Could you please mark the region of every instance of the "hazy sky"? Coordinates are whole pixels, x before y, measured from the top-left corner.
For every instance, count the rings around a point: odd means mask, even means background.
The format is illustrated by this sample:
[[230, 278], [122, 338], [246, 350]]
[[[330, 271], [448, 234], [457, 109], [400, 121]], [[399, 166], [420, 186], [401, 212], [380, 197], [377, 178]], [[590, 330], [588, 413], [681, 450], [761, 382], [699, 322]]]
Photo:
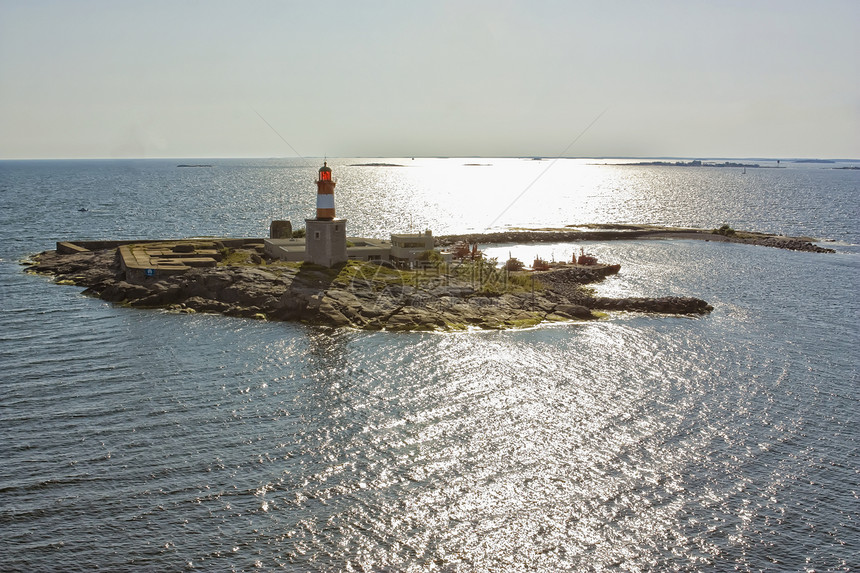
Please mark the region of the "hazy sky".
[[[257, 114], [264, 118], [301, 154], [307, 156], [571, 156], [808, 157], [860, 158], [860, 1], [503, 1], [136, 1], [0, 0], [0, 158], [131, 157], [263, 157], [296, 155]], [[569, 145], [599, 116], [578, 141]]]

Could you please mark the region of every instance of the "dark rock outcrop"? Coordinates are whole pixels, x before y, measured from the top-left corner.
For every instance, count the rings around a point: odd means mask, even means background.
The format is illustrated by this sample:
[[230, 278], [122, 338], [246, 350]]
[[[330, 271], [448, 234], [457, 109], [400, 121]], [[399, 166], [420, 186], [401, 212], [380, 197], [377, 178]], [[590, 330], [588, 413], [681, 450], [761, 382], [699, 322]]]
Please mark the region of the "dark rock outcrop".
[[705, 314], [713, 310], [713, 307], [703, 300], [691, 297], [630, 298], [617, 299], [613, 298], [594, 297], [590, 299], [589, 304], [591, 309], [670, 314]]
[[769, 237], [742, 239], [735, 240], [732, 242], [742, 242], [757, 245], [797, 251], [823, 253], [835, 253], [834, 249], [827, 248], [816, 245], [810, 241], [797, 238], [788, 237], [768, 236]]

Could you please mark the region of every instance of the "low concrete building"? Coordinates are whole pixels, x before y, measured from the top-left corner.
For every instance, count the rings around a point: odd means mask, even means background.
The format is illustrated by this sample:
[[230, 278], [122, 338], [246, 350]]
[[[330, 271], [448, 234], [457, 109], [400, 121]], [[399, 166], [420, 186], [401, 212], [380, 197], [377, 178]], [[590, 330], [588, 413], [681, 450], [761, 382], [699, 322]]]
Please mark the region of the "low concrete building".
[[270, 257], [290, 262], [302, 262], [306, 260], [306, 253], [305, 238], [276, 239], [270, 238], [264, 240], [264, 253]]
[[[349, 237], [345, 239], [346, 259], [365, 261], [390, 261], [391, 244], [389, 241], [364, 238]], [[270, 239], [264, 240], [264, 251], [268, 256], [286, 261], [299, 262], [306, 261], [315, 262], [307, 256], [308, 249], [305, 238], [283, 239]]]
[[391, 259], [398, 262], [402, 262], [411, 263], [418, 260], [419, 256], [426, 251], [434, 249], [434, 241], [431, 230], [427, 230], [423, 233], [413, 234], [391, 234]]
[[371, 261], [390, 261], [391, 241], [363, 238], [349, 238], [347, 245], [347, 255], [350, 260]]
[[[434, 250], [432, 234], [428, 231], [422, 234], [391, 234], [391, 240], [351, 237], [346, 238], [346, 258], [350, 260], [369, 261], [390, 261], [400, 266], [413, 266], [418, 263], [420, 255], [429, 250]], [[264, 251], [266, 255], [285, 261], [298, 262], [306, 261], [324, 264], [307, 256], [313, 247], [308, 247], [307, 240], [313, 243], [316, 239], [312, 238], [272, 239], [264, 239]], [[451, 252], [438, 251], [445, 262], [452, 262]]]

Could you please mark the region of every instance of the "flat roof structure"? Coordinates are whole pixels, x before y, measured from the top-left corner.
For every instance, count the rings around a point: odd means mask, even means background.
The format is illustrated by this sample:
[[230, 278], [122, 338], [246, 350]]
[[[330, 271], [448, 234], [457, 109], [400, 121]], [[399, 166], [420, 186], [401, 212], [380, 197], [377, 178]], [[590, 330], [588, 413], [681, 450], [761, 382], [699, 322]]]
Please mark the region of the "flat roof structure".
[[[358, 260], [389, 260], [391, 251], [391, 242], [386, 240], [355, 237], [347, 237], [347, 255], [349, 259]], [[285, 261], [300, 262], [306, 260], [306, 238], [294, 238], [290, 239], [264, 239], [264, 252], [269, 256]]]

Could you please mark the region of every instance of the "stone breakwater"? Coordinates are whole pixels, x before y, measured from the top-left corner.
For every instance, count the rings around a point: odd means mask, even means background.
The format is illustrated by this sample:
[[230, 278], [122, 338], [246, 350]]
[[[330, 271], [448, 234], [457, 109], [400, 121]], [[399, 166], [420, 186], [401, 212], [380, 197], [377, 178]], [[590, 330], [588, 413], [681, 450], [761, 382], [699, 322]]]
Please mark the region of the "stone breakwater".
[[500, 232], [437, 236], [437, 245], [448, 246], [461, 242], [489, 244], [510, 243], [567, 242], [648, 239], [688, 239], [740, 243], [799, 251], [822, 253], [834, 253], [834, 250], [816, 245], [811, 238], [781, 236], [755, 232], [739, 231], [729, 236], [717, 234], [710, 230], [648, 226], [612, 224], [614, 225], [588, 225], [583, 229], [551, 229], [515, 230]]
[[443, 273], [436, 271], [401, 271], [372, 263], [352, 262], [330, 269], [308, 264], [290, 264], [261, 259], [253, 250], [235, 249], [229, 262], [206, 268], [193, 268], [182, 274], [143, 278], [126, 276], [117, 249], [68, 253], [49, 251], [36, 255], [29, 265], [30, 272], [52, 275], [58, 283], [86, 287], [85, 293], [111, 302], [141, 308], [160, 308], [183, 313], [203, 312], [262, 319], [305, 322], [311, 324], [377, 330], [453, 330], [469, 328], [498, 329], [532, 326], [544, 322], [596, 319], [604, 310], [683, 314], [705, 314], [713, 309], [703, 300], [685, 297], [611, 299], [591, 296], [581, 286], [603, 278], [602, 274], [583, 269], [563, 269], [541, 273], [506, 273], [482, 265], [465, 266]]

